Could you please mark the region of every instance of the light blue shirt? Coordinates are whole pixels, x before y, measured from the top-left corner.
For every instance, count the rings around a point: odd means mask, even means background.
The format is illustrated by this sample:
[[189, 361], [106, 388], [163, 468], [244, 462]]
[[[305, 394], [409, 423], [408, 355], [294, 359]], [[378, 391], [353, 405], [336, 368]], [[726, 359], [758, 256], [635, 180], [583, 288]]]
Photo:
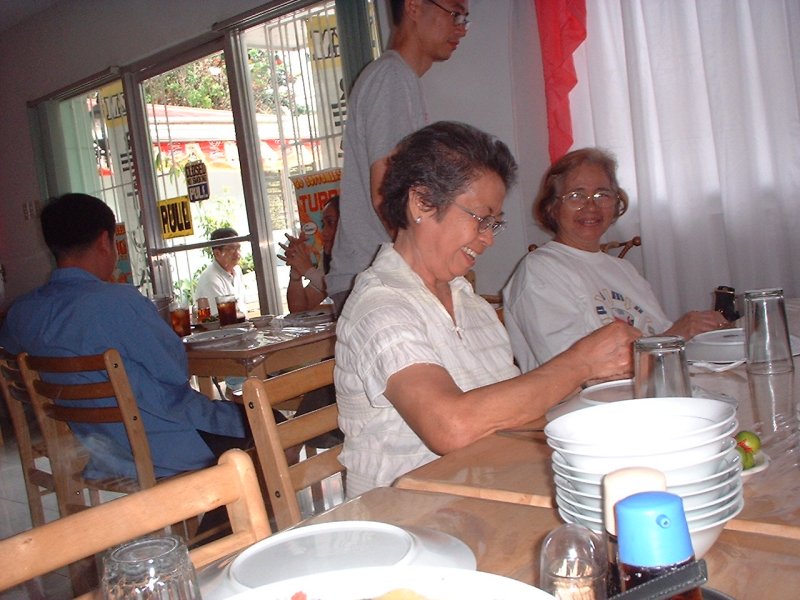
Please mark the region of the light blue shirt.
[[[158, 313], [153, 303], [130, 285], [106, 283], [81, 268], [55, 269], [47, 284], [21, 297], [11, 306], [0, 334], [0, 345], [15, 354], [24, 351], [34, 355], [63, 356], [99, 354], [110, 348], [116, 348], [122, 357], [146, 429], [157, 478], [211, 465], [216, 459], [197, 430], [226, 436], [245, 437], [241, 410], [233, 403], [211, 400], [190, 387], [187, 358], [181, 340]], [[123, 424], [74, 424], [73, 430], [92, 455], [84, 474], [88, 477], [137, 476]], [[97, 400], [97, 406], [108, 405], [107, 401]]]

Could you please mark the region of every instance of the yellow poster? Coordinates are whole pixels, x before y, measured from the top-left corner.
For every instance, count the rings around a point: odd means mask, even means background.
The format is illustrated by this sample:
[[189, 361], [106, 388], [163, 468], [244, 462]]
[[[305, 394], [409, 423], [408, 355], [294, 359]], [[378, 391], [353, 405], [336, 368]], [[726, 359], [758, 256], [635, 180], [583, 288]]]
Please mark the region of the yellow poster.
[[165, 239], [188, 236], [193, 234], [193, 225], [189, 199], [189, 196], [181, 196], [157, 202], [157, 206], [161, 224], [162, 238]]
[[99, 101], [103, 116], [108, 127], [114, 127], [126, 125], [126, 117], [127, 113], [123, 88], [121, 80], [117, 80], [109, 84], [100, 88], [99, 93], [100, 96]]

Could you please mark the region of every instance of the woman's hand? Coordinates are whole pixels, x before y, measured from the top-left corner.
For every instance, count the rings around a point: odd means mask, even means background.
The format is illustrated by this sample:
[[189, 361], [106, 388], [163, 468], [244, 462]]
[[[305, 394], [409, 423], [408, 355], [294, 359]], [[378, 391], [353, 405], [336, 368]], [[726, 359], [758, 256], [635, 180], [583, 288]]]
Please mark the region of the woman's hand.
[[287, 244], [279, 243], [279, 246], [284, 250], [285, 254], [277, 256], [286, 262], [298, 276], [301, 276], [314, 266], [311, 259], [311, 249], [306, 242], [307, 238], [303, 232], [299, 237], [294, 237], [286, 233]]
[[632, 377], [633, 367], [633, 341], [642, 336], [641, 331], [621, 321], [616, 321], [595, 331], [576, 342], [567, 352], [574, 353], [574, 358], [578, 360], [588, 368], [589, 375], [585, 380], [592, 381], [612, 380]]
[[669, 335], [678, 335], [682, 337], [687, 341], [699, 334], [710, 331], [727, 327], [731, 325], [724, 317], [721, 313], [711, 310], [705, 311], [692, 311], [684, 315], [673, 324], [665, 333]]

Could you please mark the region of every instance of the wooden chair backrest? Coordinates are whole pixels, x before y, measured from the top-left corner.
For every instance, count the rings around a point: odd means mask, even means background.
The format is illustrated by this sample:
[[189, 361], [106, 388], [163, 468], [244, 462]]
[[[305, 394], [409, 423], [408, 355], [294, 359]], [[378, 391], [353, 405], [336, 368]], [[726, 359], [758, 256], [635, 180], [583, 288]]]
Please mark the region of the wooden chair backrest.
[[620, 249], [616, 256], [619, 258], [624, 258], [628, 251], [634, 247], [641, 246], [641, 236], [636, 236], [626, 241], [611, 241], [601, 245], [601, 250], [604, 252], [609, 253], [613, 250]]
[[[136, 469], [139, 489], [152, 487], [156, 482], [150, 449], [141, 416], [121, 358], [117, 350], [109, 349], [102, 354], [76, 357], [52, 357], [32, 356], [23, 352], [19, 357], [20, 368], [29, 394], [32, 399], [47, 446], [59, 497], [70, 498], [74, 496], [74, 478], [84, 466], [77, 461], [74, 450], [77, 443], [68, 423], [123, 423], [131, 448]], [[100, 371], [108, 380], [95, 383], [49, 383], [41, 374], [76, 374]], [[62, 517], [75, 511], [66, 500], [58, 498]], [[115, 405], [103, 407], [94, 406], [94, 400], [113, 398]], [[56, 404], [56, 401], [69, 401], [69, 405]]]
[[218, 559], [238, 551], [270, 535], [270, 527], [254, 466], [249, 456], [242, 450], [229, 450], [220, 459], [218, 465], [169, 479], [151, 488], [133, 493], [43, 525], [0, 541], [0, 563], [8, 567], [0, 570], [0, 590], [4, 590], [83, 558], [88, 557], [119, 544], [167, 527], [175, 522], [187, 519], [226, 505], [233, 533], [190, 551], [195, 568], [203, 567]]
[[39, 428], [33, 416], [33, 407], [25, 386], [24, 380], [16, 357], [0, 347], [0, 389], [6, 403], [16, 439], [31, 518], [32, 526], [39, 526], [45, 523], [44, 508], [42, 502], [42, 495], [55, 492], [55, 488], [52, 473], [38, 467], [35, 462], [37, 458], [47, 457], [43, 442], [34, 444], [34, 437], [38, 437]]
[[292, 398], [332, 384], [335, 359], [331, 359], [264, 380], [249, 378], [243, 386], [243, 399], [254, 439], [257, 453], [278, 529], [283, 529], [302, 521], [302, 516], [296, 493], [339, 473], [345, 473], [345, 468], [338, 460], [342, 445], [337, 445], [290, 466], [284, 450], [294, 447], [322, 434], [335, 430], [338, 425], [338, 406], [333, 404], [306, 414], [296, 416], [277, 425], [272, 411], [273, 407]]

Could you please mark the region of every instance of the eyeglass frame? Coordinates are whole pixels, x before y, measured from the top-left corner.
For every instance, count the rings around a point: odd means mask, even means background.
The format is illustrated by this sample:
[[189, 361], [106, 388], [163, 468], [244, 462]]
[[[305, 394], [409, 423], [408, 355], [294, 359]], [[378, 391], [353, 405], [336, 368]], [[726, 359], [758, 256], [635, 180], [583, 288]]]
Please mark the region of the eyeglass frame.
[[437, 7], [451, 15], [453, 19], [453, 23], [455, 27], [461, 27], [468, 28], [470, 23], [469, 17], [469, 12], [463, 13], [453, 10], [451, 10], [439, 4], [434, 0], [428, 0]]
[[[572, 210], [579, 211], [587, 207], [591, 200], [598, 209], [611, 208], [616, 208], [620, 201], [620, 197], [619, 193], [609, 189], [606, 190], [596, 191], [591, 195], [578, 190], [574, 190], [557, 197], [560, 201]], [[601, 202], [606, 196], [612, 201], [607, 205], [601, 204]], [[581, 202], [580, 206], [575, 205], [575, 201], [567, 197], [572, 196], [576, 201], [579, 197]]]
[[505, 230], [508, 223], [492, 214], [481, 217], [465, 207], [455, 202], [451, 202], [451, 205], [458, 208], [470, 216], [478, 222], [478, 233], [484, 233], [491, 230], [492, 235], [496, 237], [500, 233]]

